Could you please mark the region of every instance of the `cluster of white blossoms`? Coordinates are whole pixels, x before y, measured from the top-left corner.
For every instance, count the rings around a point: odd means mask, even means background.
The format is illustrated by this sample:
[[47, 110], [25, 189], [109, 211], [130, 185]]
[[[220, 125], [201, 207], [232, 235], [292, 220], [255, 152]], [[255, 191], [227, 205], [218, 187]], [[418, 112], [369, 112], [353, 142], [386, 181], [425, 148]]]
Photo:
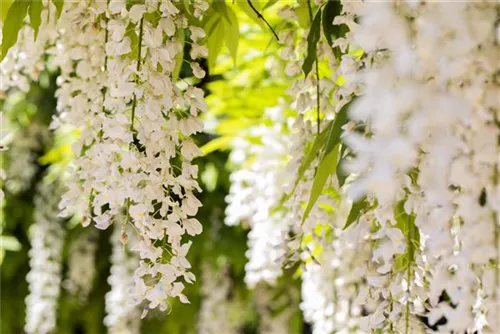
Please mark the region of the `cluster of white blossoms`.
[[[327, 333], [358, 333], [362, 324], [362, 313], [367, 307], [362, 301], [357, 298], [360, 287], [365, 283], [363, 279], [359, 274], [358, 268], [370, 258], [369, 248], [362, 240], [365, 230], [365, 226], [358, 224], [345, 231], [341, 230], [348, 215], [350, 205], [347, 201], [343, 201], [336, 207], [335, 214], [330, 215], [328, 220], [316, 228], [316, 233], [309, 234], [304, 243], [307, 251], [302, 251], [302, 258], [305, 263], [301, 276], [302, 282], [301, 292], [302, 300], [300, 307], [303, 311], [304, 319], [312, 325], [312, 329], [314, 334]], [[311, 255], [315, 257], [311, 260]]]
[[64, 243], [65, 231], [62, 221], [58, 216], [58, 201], [60, 197], [56, 195], [61, 193], [61, 187], [54, 183], [50, 184], [42, 182], [38, 187], [35, 197], [34, 224], [30, 232], [31, 248], [29, 252], [30, 262], [30, 271], [27, 276], [29, 287], [29, 294], [26, 298], [26, 324], [24, 329], [28, 333], [45, 334], [53, 332], [56, 326], [56, 319], [62, 272], [62, 251]]
[[67, 276], [63, 284], [68, 291], [79, 299], [79, 301], [83, 303], [87, 301], [88, 296], [92, 289], [94, 280], [96, 273], [96, 253], [98, 245], [98, 234], [97, 230], [88, 228], [80, 237], [72, 242], [69, 250], [68, 269]]
[[367, 265], [368, 289], [363, 291], [367, 304], [375, 307], [368, 319], [368, 328], [408, 330], [410, 314], [428, 316], [431, 326], [440, 320], [439, 332], [496, 332], [500, 312], [498, 259], [500, 246], [498, 213], [500, 209], [498, 175], [500, 156], [499, 142], [500, 130], [499, 122], [498, 43], [498, 5], [491, 2], [456, 3], [432, 2], [410, 3], [389, 2], [379, 3], [366, 3], [355, 8], [359, 23], [351, 26], [351, 43], [364, 50], [363, 67], [359, 69], [356, 80], [364, 85], [362, 94], [349, 113], [352, 120], [366, 126], [365, 135], [351, 127], [344, 138], [356, 155], [348, 164], [348, 169], [359, 176], [349, 190], [352, 198], [358, 199], [366, 193], [376, 205], [368, 222], [372, 229], [365, 237], [375, 240], [371, 265]]
[[[111, 287], [110, 291], [105, 295], [105, 303], [106, 315], [104, 321], [110, 334], [140, 334], [140, 319], [141, 311], [138, 306], [133, 302], [132, 293], [134, 286], [134, 274], [139, 262], [139, 257], [125, 248], [123, 239], [127, 230], [125, 226], [118, 225], [123, 222], [124, 217], [120, 217], [119, 221], [116, 217], [114, 222], [115, 226], [110, 239], [112, 250], [110, 261], [111, 262], [110, 275], [107, 281]], [[127, 241], [128, 245], [136, 242], [133, 233]]]
[[[167, 309], [167, 297], [179, 297], [182, 302], [189, 302], [182, 292], [184, 285], [177, 279], [181, 277], [190, 284], [195, 278], [185, 257], [192, 242], [182, 242], [182, 236], [186, 233], [192, 236], [201, 233], [202, 225], [193, 217], [201, 205], [193, 191], [201, 191], [196, 181], [197, 167], [191, 164], [192, 159], [201, 153], [190, 136], [202, 130], [202, 123], [195, 117], [206, 109], [202, 90], [191, 85], [182, 91], [176, 84], [176, 70], [182, 60], [185, 29], [189, 28], [194, 57], [206, 54], [206, 47], [197, 44], [206, 35], [201, 28], [188, 25], [188, 20], [177, 7], [185, 4], [168, 1], [146, 1], [143, 5], [114, 0], [110, 1], [67, 2], [58, 25], [59, 36], [54, 47], [48, 50], [53, 56], [52, 62], [61, 69], [57, 91], [59, 117], [53, 124], [66, 123], [81, 129], [80, 140], [72, 147], [76, 158], [70, 172], [73, 176], [61, 203], [63, 214], [82, 213], [86, 224], [94, 222], [99, 229], [106, 229], [111, 223], [113, 217], [125, 210], [128, 224], [133, 224], [140, 239], [133, 249], [140, 254], [141, 262], [136, 274], [136, 292], [138, 300], [147, 299], [149, 308]], [[187, 5], [194, 7], [194, 15], [198, 17], [209, 7], [207, 2], [200, 0]], [[204, 74], [194, 58], [191, 67], [196, 77], [201, 78]]]
[[290, 216], [282, 210], [277, 210], [282, 194], [282, 186], [286, 181], [287, 174], [284, 169], [290, 147], [289, 119], [284, 116], [284, 106], [266, 109], [265, 114], [272, 122], [272, 126], [260, 125], [251, 127], [234, 140], [230, 161], [239, 167], [230, 175], [231, 185], [230, 192], [226, 199], [228, 203], [225, 221], [226, 225], [234, 225], [241, 222], [246, 224], [250, 227], [247, 256], [249, 260], [245, 267], [246, 271], [245, 281], [251, 287], [262, 281], [274, 285], [282, 273], [282, 267], [286, 259], [286, 243], [290, 227]]
[[[7, 142], [9, 140], [7, 140], [9, 133], [6, 128], [7, 120], [2, 110], [0, 110], [0, 157], [2, 157], [2, 162], [4, 161], [3, 158], [4, 151], [8, 149]], [[4, 204], [3, 203], [3, 200], [5, 196], [3, 189], [3, 185], [5, 181], [6, 177], [6, 175], [3, 164], [0, 167], [0, 203]]]
[[201, 292], [202, 300], [199, 315], [197, 322], [197, 332], [201, 334], [235, 334], [240, 332], [241, 320], [241, 314], [236, 317], [232, 317], [232, 313], [239, 312], [234, 307], [236, 306], [231, 297], [233, 286], [229, 273], [229, 269], [226, 265], [220, 268], [216, 268], [214, 264], [208, 263], [204, 263], [202, 267], [202, 283]]
[[52, 2], [48, 0], [42, 1], [43, 8], [40, 15], [40, 25], [36, 34], [33, 28], [27, 23], [20, 29], [16, 43], [11, 47], [1, 62], [0, 71], [0, 94], [4, 94], [8, 90], [14, 88], [25, 92], [29, 92], [31, 80], [37, 81], [40, 73], [45, 69], [44, 57], [47, 44], [52, 44], [57, 34], [56, 30], [54, 29], [56, 8]]
[[15, 131], [11, 140], [7, 154], [8, 163], [6, 168], [6, 172], [9, 177], [5, 183], [5, 188], [12, 193], [17, 193], [28, 190], [31, 185], [33, 179], [39, 169], [38, 168], [36, 160], [43, 149], [43, 146], [49, 141], [49, 134], [48, 130], [39, 124], [35, 123], [31, 123], [28, 127]]

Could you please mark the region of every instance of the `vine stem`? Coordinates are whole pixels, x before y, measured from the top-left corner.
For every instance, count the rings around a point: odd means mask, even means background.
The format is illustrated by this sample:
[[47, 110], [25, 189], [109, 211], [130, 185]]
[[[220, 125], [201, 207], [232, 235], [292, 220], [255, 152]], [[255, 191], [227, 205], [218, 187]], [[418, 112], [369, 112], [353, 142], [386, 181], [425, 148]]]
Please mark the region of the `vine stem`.
[[277, 34], [270, 24], [269, 23], [264, 17], [254, 6], [251, 1], [252, 0], [247, 0], [247, 2], [251, 8], [261, 20], [263, 20], [265, 23], [269, 28], [274, 35], [278, 42], [279, 42], [279, 38]]
[[[141, 63], [142, 40], [143, 36], [143, 29], [144, 15], [141, 19], [140, 23], [139, 32], [138, 52], [136, 70], [138, 72], [140, 71]], [[131, 122], [130, 129], [134, 134], [135, 132], [134, 126], [135, 118], [135, 111], [137, 103], [137, 96], [135, 92], [134, 91], [132, 107]], [[139, 78], [138, 74], [136, 74], [135, 79], [135, 83], [137, 84], [139, 80]]]
[[[494, 266], [495, 273], [494, 277], [495, 281], [495, 285], [493, 291], [493, 299], [497, 305], [497, 319], [500, 319], [500, 296], [498, 292], [500, 288], [500, 230], [498, 213], [493, 210], [492, 214], [492, 218], [494, 226], [494, 240], [496, 252], [496, 256], [495, 267]], [[493, 183], [495, 188], [499, 186], [500, 172], [500, 166], [497, 162], [494, 167], [493, 176]], [[495, 123], [500, 130], [500, 121], [495, 113], [494, 117]], [[500, 134], [497, 138], [497, 150], [500, 151]]]
[[[407, 289], [408, 297], [406, 301], [405, 309], [405, 334], [409, 334], [409, 324], [410, 302], [410, 296], [409, 298], [410, 292], [411, 271], [412, 263], [412, 254], [409, 253], [409, 260], [407, 270]], [[407, 240], [408, 244], [412, 243], [413, 241], [413, 237], [412, 228], [408, 221], [408, 233]]]
[[[316, 85], [316, 101], [317, 99], [316, 106], [317, 130], [317, 135], [321, 134], [320, 133], [320, 86], [319, 71], [318, 58], [316, 53], [315, 69]], [[313, 20], [313, 16], [312, 12], [311, 1], [309, 0], [307, 2], [308, 6], [309, 18], [312, 23]]]

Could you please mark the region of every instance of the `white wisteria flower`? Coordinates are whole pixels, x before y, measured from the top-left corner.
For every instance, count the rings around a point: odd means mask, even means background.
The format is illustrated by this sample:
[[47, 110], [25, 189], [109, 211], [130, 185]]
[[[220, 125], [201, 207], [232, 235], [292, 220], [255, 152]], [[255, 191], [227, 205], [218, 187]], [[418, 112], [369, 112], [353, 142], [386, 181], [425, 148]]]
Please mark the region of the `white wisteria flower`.
[[24, 330], [28, 333], [52, 334], [56, 326], [57, 314], [62, 272], [62, 252], [64, 243], [65, 231], [62, 220], [58, 216], [59, 211], [57, 206], [61, 192], [59, 184], [42, 182], [38, 187], [35, 197], [34, 224], [30, 232], [31, 248], [29, 252], [30, 262], [30, 271], [26, 278], [29, 285], [29, 294], [26, 298], [26, 322]]

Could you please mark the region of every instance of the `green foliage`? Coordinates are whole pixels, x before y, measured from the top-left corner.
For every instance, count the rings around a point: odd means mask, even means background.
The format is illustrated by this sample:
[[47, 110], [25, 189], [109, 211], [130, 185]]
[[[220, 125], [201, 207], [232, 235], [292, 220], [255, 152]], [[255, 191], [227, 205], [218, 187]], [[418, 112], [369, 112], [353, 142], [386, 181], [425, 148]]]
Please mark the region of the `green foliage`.
[[277, 0], [269, 0], [263, 8], [263, 10], [267, 10], [266, 9], [271, 7], [279, 1]]
[[172, 80], [175, 81], [178, 79], [181, 71], [184, 59], [185, 34], [186, 32], [180, 29], [177, 29], [175, 35], [176, 39], [180, 42], [183, 47], [182, 48], [181, 52], [177, 53], [175, 57], [175, 66], [172, 73]]
[[228, 136], [222, 136], [224, 137], [219, 137], [212, 140], [200, 148], [203, 154], [206, 155], [213, 152], [217, 150], [224, 150], [229, 148], [232, 138]]
[[6, 17], [9, 9], [10, 7], [14, 2], [14, 0], [4, 0], [0, 1], [0, 18], [2, 22], [5, 22]]
[[409, 269], [412, 263], [414, 263], [415, 255], [418, 250], [420, 246], [420, 234], [418, 228], [415, 224], [415, 215], [406, 213], [404, 208], [404, 204], [406, 200], [401, 200], [395, 205], [394, 210], [394, 217], [396, 221], [395, 227], [400, 229], [405, 237], [407, 246], [405, 253], [401, 254], [396, 257], [395, 268], [396, 270]]
[[319, 41], [321, 34], [321, 9], [318, 9], [311, 26], [309, 32], [307, 39], [307, 51], [302, 68], [306, 78], [310, 72], [315, 61], [317, 61], [317, 45]]
[[[265, 25], [258, 15], [252, 8], [248, 2], [249, 1], [237, 1], [236, 3], [246, 15], [263, 28], [265, 28]], [[261, 10], [259, 1], [252, 1], [252, 4], [256, 10], [260, 12]], [[264, 7], [262, 10], [265, 9]]]
[[[323, 24], [323, 32], [327, 40], [329, 46], [332, 47], [335, 38], [339, 38], [344, 37], [348, 30], [348, 28], [345, 24], [337, 25], [333, 25], [332, 23], [336, 16], [341, 14], [342, 7], [341, 2], [337, 0], [327, 1], [327, 2], [323, 9], [322, 26]], [[335, 55], [339, 60], [341, 55], [338, 47], [333, 48]]]
[[[0, 62], [5, 57], [8, 51], [17, 41], [19, 31], [23, 26], [25, 18], [29, 13], [29, 22], [34, 31], [36, 39], [41, 21], [41, 15], [43, 8], [43, 4], [42, 0], [24, 0], [4, 1], [2, 0], [0, 4], [1, 11], [0, 15], [3, 22], [2, 35], [2, 54], [0, 58]], [[56, 8], [56, 18], [59, 19], [64, 5], [64, 0], [52, 0], [52, 1]]]
[[[347, 104], [338, 112], [334, 120], [330, 121], [326, 127], [315, 139], [311, 148], [302, 160], [301, 164], [298, 171], [298, 175], [293, 189], [287, 197], [288, 199], [294, 192], [296, 187], [303, 177], [305, 173], [310, 167], [315, 158], [319, 156], [321, 157], [319, 163], [320, 166], [323, 161], [333, 150], [339, 143], [342, 127], [348, 120], [347, 112], [348, 112]], [[332, 174], [336, 169], [336, 164], [330, 167]]]
[[24, 18], [25, 18], [29, 7], [32, 1], [19, 0], [15, 0], [12, 4], [8, 10], [3, 27], [2, 32], [3, 39], [2, 40], [2, 54], [0, 58], [0, 62], [5, 57], [9, 49], [17, 42], [18, 34], [23, 25]]
[[222, 22], [222, 18], [217, 14], [213, 14], [212, 16], [208, 16], [204, 24], [204, 28], [207, 35], [208, 61], [209, 68], [213, 68], [215, 65], [215, 61], [222, 48], [224, 35], [224, 26]]
[[234, 63], [236, 63], [239, 38], [239, 26], [238, 19], [233, 9], [226, 5], [227, 4], [223, 1], [214, 0], [211, 7], [206, 13], [203, 25], [207, 36], [208, 60], [209, 68], [213, 68], [218, 55], [221, 52], [223, 43], [226, 45], [233, 59]]
[[29, 16], [32, 29], [33, 27], [35, 39], [37, 38], [39, 27], [41, 23], [41, 13], [43, 8], [43, 4], [42, 1], [38, 1], [34, 0], [36, 1], [32, 1], [30, 6], [29, 7]]
[[59, 19], [62, 13], [64, 2], [64, 0], [52, 0], [52, 1], [56, 8], [56, 18]]
[[306, 29], [310, 27], [312, 19], [312, 15], [309, 11], [309, 0], [297, 0], [298, 6], [296, 9], [296, 12], [298, 16], [298, 22], [300, 27]]
[[331, 175], [336, 166], [338, 157], [339, 150], [338, 146], [334, 149], [323, 158], [317, 169], [314, 179], [309, 200], [302, 219], [302, 224], [304, 223], [315, 204], [322, 192], [328, 179]]
[[346, 152], [347, 146], [345, 145], [341, 145], [339, 161], [336, 168], [336, 172], [337, 178], [339, 185], [339, 187], [342, 187], [345, 183], [346, 180], [348, 176], [348, 174], [343, 168], [343, 163], [345, 162], [349, 155], [345, 155], [345, 150]]
[[357, 222], [362, 212], [368, 209], [369, 205], [369, 203], [366, 197], [363, 197], [353, 202], [348, 216], [345, 224], [343, 228], [344, 230], [346, 229], [354, 223]]

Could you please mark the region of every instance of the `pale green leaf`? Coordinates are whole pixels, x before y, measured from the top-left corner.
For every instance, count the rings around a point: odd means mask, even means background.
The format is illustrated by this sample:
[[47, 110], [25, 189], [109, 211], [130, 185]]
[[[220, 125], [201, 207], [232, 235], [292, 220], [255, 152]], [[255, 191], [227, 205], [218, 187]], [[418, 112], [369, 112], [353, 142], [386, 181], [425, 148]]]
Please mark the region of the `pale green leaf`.
[[32, 0], [28, 11], [30, 20], [31, 27], [33, 27], [35, 40], [36, 40], [41, 22], [41, 15], [43, 8], [43, 4], [41, 0]]
[[5, 22], [6, 17], [9, 9], [14, 2], [14, 0], [0, 0], [0, 18], [2, 22]]
[[263, 10], [265, 10], [270, 7], [277, 3], [279, 1], [277, 0], [269, 0], [266, 4], [265, 6], [264, 4]]
[[238, 20], [233, 10], [229, 7], [227, 7], [227, 15], [230, 21], [224, 21], [224, 27], [225, 43], [233, 59], [235, 65], [236, 65], [238, 45], [239, 39], [239, 27]]
[[[248, 1], [237, 1], [238, 6], [239, 6], [248, 17], [254, 21], [263, 28], [265, 28], [265, 26], [264, 22], [251, 7], [248, 3]], [[257, 7], [258, 3], [257, 1], [253, 1], [252, 3], [258, 11]]]
[[52, 0], [52, 1], [56, 8], [56, 17], [58, 20], [62, 13], [64, 2], [64, 0]]
[[21, 250], [22, 246], [16, 237], [12, 236], [8, 236], [2, 235], [0, 237], [0, 244], [3, 250], [12, 251], [17, 251]]
[[324, 157], [330, 153], [339, 142], [342, 130], [342, 126], [346, 123], [348, 119], [347, 112], [348, 106], [346, 105], [338, 112], [334, 120], [329, 123], [326, 127], [316, 138], [312, 146], [307, 155], [303, 158], [298, 170], [298, 175], [293, 189], [287, 196], [284, 201], [288, 200], [294, 192], [296, 187], [316, 157], [320, 154]]
[[202, 151], [203, 155], [206, 155], [217, 150], [226, 150], [230, 148], [230, 145], [233, 138], [228, 136], [224, 136], [212, 140], [206, 144], [201, 147], [200, 150]]
[[176, 54], [175, 59], [175, 64], [174, 68], [172, 72], [172, 79], [174, 82], [178, 80], [183, 64], [184, 56], [185, 32], [184, 29], [177, 29], [176, 32], [175, 36], [177, 40], [181, 43], [182, 47], [180, 52]]
[[205, 29], [207, 37], [208, 59], [208, 63], [210, 70], [215, 66], [215, 62], [222, 48], [225, 33], [224, 32], [224, 25], [221, 16], [218, 14], [214, 14], [207, 22], [205, 25]]
[[348, 216], [345, 224], [343, 228], [345, 230], [355, 222], [357, 221], [360, 215], [362, 210], [367, 208], [368, 206], [368, 202], [365, 196], [362, 198], [354, 202], [353, 203]]
[[405, 269], [414, 262], [416, 253], [420, 246], [420, 234], [418, 228], [415, 224], [415, 215], [406, 213], [404, 208], [404, 204], [406, 200], [400, 200], [394, 207], [394, 217], [396, 221], [395, 227], [400, 229], [405, 237], [407, 245], [406, 252], [397, 256], [395, 266], [396, 270]]
[[298, 20], [300, 27], [305, 28], [303, 29], [308, 28], [311, 24], [310, 16], [309, 11], [307, 0], [297, 0], [297, 1], [299, 5], [295, 10], [296, 13], [298, 17]]
[[317, 61], [317, 46], [320, 38], [321, 30], [321, 11], [319, 8], [311, 25], [307, 39], [307, 53], [303, 63], [302, 68], [306, 78], [310, 72], [315, 61]]
[[309, 201], [308, 203], [302, 219], [302, 224], [304, 223], [308, 216], [310, 212], [313, 208], [324, 188], [329, 176], [331, 176], [336, 167], [338, 156], [339, 149], [338, 146], [325, 156], [318, 166], [311, 190]]
[[3, 60], [7, 53], [10, 48], [16, 43], [20, 29], [23, 27], [23, 21], [27, 14], [27, 11], [31, 1], [20, 0], [16, 0], [10, 7], [7, 14], [3, 27], [2, 32], [3, 37], [2, 44], [2, 54], [0, 60]]

